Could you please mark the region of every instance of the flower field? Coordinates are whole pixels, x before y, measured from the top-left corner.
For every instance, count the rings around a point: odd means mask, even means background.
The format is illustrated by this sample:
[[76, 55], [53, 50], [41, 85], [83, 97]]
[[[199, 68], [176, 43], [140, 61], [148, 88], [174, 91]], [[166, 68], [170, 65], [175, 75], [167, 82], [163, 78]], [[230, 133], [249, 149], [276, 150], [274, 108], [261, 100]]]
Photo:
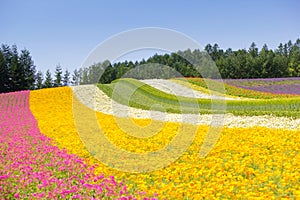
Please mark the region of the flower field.
[[[113, 82], [110, 84], [99, 84], [98, 86], [104, 93], [115, 101], [121, 104], [136, 108], [147, 110], [153, 109], [159, 111], [165, 110], [166, 112], [173, 113], [185, 113], [202, 114], [223, 113], [225, 112], [240, 116], [252, 116], [269, 115], [293, 117], [300, 118], [300, 96], [296, 94], [275, 94], [248, 90], [227, 84], [224, 84], [223, 91], [232, 96], [238, 97], [243, 99], [239, 101], [237, 99], [231, 100], [225, 100], [224, 94], [220, 94], [223, 83], [217, 80], [213, 80], [209, 79], [205, 80], [199, 78], [177, 79], [180, 81], [201, 87], [205, 87], [207, 82], [214, 88], [211, 88], [213, 97], [219, 96], [216, 98], [207, 99], [203, 98], [193, 98], [182, 96], [177, 96], [160, 90], [135, 79], [124, 78]], [[155, 107], [158, 103], [162, 107]], [[224, 98], [219, 98], [223, 95]]]
[[288, 78], [258, 79], [239, 79], [233, 80], [235, 79], [229, 79], [225, 81], [225, 82], [238, 87], [246, 89], [264, 92], [267, 92], [275, 94], [295, 94], [300, 95], [300, 80], [299, 76], [294, 78]]
[[[129, 195], [126, 185], [122, 182], [116, 182], [114, 175], [105, 176], [100, 172], [97, 176], [94, 172], [95, 165], [89, 165], [86, 159], [75, 154], [68, 153], [65, 149], [59, 148], [53, 144], [60, 144], [46, 136], [49, 134], [43, 135], [39, 129], [38, 123], [32, 114], [29, 105], [30, 91], [25, 91], [0, 95], [0, 140], [1, 150], [0, 154], [1, 158], [0, 169], [0, 199], [93, 199], [112, 198], [133, 199], [134, 195]], [[49, 94], [70, 94], [68, 89], [55, 89], [49, 93], [45, 90]], [[73, 126], [71, 121], [70, 124], [62, 123], [57, 123], [57, 126], [64, 128], [65, 133], [67, 133], [68, 128]], [[63, 133], [56, 135], [55, 139], [61, 137]], [[66, 105], [62, 105], [57, 108], [66, 108]], [[80, 145], [80, 140], [75, 143]], [[45, 94], [40, 91], [40, 95]], [[135, 196], [141, 196], [136, 193]]]
[[[298, 96], [299, 88], [299, 81], [298, 77], [293, 79], [243, 79], [235, 80], [229, 79], [224, 81], [224, 85], [226, 90], [226, 94], [236, 96], [249, 98], [262, 99], [282, 98], [293, 97]], [[275, 85], [280, 85], [293, 86], [293, 91], [287, 92], [289, 91], [282, 90], [272, 91], [271, 89], [259, 90], [257, 86], [259, 87], [259, 83], [264, 83], [263, 86], [272, 88], [277, 86]], [[204, 80], [199, 78], [190, 78], [186, 80], [189, 81], [188, 82], [205, 88], [206, 84]], [[216, 84], [218, 84], [218, 80], [209, 80], [209, 79], [205, 81], [211, 81]], [[185, 81], [180, 79], [178, 80]], [[283, 87], [286, 88], [288, 87]]]
[[[209, 123], [181, 123], [177, 121], [162, 120], [146, 118], [134, 119], [126, 118], [107, 113], [86, 108], [78, 99], [70, 87], [57, 88], [4, 94], [0, 94], [0, 132], [1, 150], [0, 154], [2, 161], [0, 165], [0, 199], [153, 199], [300, 199], [300, 136], [299, 115], [287, 115], [282, 118], [276, 116], [276, 112], [271, 116], [262, 116], [264, 113], [257, 113], [255, 120], [261, 123], [270, 123], [266, 120], [256, 120], [265, 117], [271, 117], [274, 124], [283, 125], [278, 127], [250, 122], [252, 115], [239, 115], [240, 111], [231, 119], [236, 121], [230, 127], [229, 122], [222, 128], [220, 138], [206, 157], [199, 157], [199, 152], [209, 128]], [[107, 138], [113, 145], [130, 152], [139, 153], [144, 153], [156, 151], [165, 147], [175, 138], [180, 131], [188, 138], [191, 132], [196, 132], [191, 144], [178, 159], [162, 168], [149, 172], [136, 173], [123, 171], [117, 166], [113, 167], [99, 161], [90, 153], [81, 136], [74, 120], [76, 110], [74, 103], [79, 105], [81, 111], [86, 109], [96, 117], [97, 122]], [[229, 89], [235, 87], [229, 84], [225, 86], [231, 97], [236, 99], [232, 101], [242, 104], [252, 98], [256, 98], [265, 103], [275, 101], [265, 99], [277, 98], [277, 102], [281, 103], [282, 98], [288, 106], [297, 104], [287, 104], [297, 100], [297, 94], [273, 94], [247, 90], [240, 88], [235, 91]], [[150, 93], [155, 95], [158, 100], [166, 98], [165, 105], [169, 106], [174, 97], [147, 87], [138, 94], [148, 97]], [[129, 133], [139, 134], [146, 133], [148, 129], [157, 133], [149, 137], [135, 137]], [[203, 84], [200, 79], [193, 79], [189, 82], [199, 87]], [[100, 86], [108, 94], [111, 86]], [[151, 160], [151, 166], [159, 165], [158, 161]], [[81, 122], [89, 129], [89, 120]], [[123, 161], [122, 157], [113, 157], [109, 159]], [[192, 99], [183, 99], [187, 102], [198, 102]], [[272, 114], [274, 107], [270, 106], [268, 112]], [[135, 160], [133, 164], [140, 165], [140, 160]], [[132, 105], [138, 106], [137, 101], [133, 101]], [[142, 109], [147, 109], [146, 105], [142, 105]], [[244, 95], [237, 95], [240, 91]], [[152, 99], [151, 103], [158, 103]], [[202, 92], [206, 91], [203, 86]]]

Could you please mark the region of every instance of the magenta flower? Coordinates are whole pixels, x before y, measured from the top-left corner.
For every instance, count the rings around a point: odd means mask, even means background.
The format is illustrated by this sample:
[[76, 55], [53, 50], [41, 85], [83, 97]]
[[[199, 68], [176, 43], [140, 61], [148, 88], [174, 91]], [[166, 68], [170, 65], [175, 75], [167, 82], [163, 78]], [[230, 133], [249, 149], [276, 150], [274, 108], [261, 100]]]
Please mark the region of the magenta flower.
[[76, 155], [69, 155], [66, 151], [52, 145], [52, 141], [41, 133], [38, 127], [38, 124], [31, 112], [29, 106], [29, 91], [21, 91], [12, 93], [0, 94], [0, 193], [1, 199], [11, 199], [13, 197], [17, 199], [38, 199], [42, 198], [47, 199], [100, 199], [104, 196], [108, 196], [114, 199], [133, 199], [131, 198], [123, 197], [124, 194], [128, 195], [127, 186], [117, 183], [113, 175], [106, 179], [104, 175], [96, 176], [93, 171], [95, 166], [89, 167], [84, 160]]

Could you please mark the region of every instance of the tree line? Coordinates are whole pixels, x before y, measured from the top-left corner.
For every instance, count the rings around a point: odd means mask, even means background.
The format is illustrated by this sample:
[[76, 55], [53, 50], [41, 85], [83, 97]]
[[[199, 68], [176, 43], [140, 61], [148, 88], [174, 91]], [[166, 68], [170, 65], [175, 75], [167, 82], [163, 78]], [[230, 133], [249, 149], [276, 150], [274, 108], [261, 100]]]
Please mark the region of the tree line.
[[[226, 50], [221, 49], [217, 44], [212, 45], [208, 43], [205, 47], [205, 52], [198, 49], [192, 51], [188, 49], [184, 51], [179, 51], [175, 53], [160, 55], [156, 54], [146, 60], [142, 60], [139, 62], [125, 61], [112, 64], [108, 61], [102, 63], [98, 63], [86, 68], [81, 68], [77, 71], [79, 74], [79, 79], [78, 83], [83, 84], [96, 83], [95, 77], [99, 77], [102, 73], [99, 83], [109, 83], [114, 80], [123, 77], [131, 77], [139, 79], [152, 78], [160, 77], [161, 78], [171, 78], [180, 75], [186, 77], [197, 77], [218, 78], [217, 74], [219, 73], [223, 79], [231, 78], [235, 79], [242, 78], [266, 78], [289, 77], [300, 77], [300, 39], [297, 39], [293, 44], [291, 40], [284, 44], [280, 43], [278, 47], [274, 50], [268, 48], [266, 44], [259, 50], [254, 41], [248, 49], [241, 49], [233, 51], [230, 47]], [[214, 61], [216, 68], [209, 66], [214, 65], [212, 61]], [[201, 66], [194, 66], [195, 63]]]
[[209, 54], [215, 62], [223, 78], [267, 78], [290, 77], [300, 77], [300, 39], [297, 39], [295, 43], [292, 43], [291, 40], [284, 44], [280, 43], [277, 49], [273, 50], [268, 48], [268, 47], [265, 43], [260, 51], [254, 42], [250, 46], [248, 50], [243, 49], [235, 51], [232, 51], [230, 48], [225, 51], [219, 48], [218, 44], [210, 45], [210, 44], [205, 47], [205, 49]]
[[[171, 78], [179, 75], [187, 77], [200, 77], [204, 75], [213, 79], [217, 73], [213, 68], [202, 66], [208, 66], [212, 64], [211, 59], [213, 60], [222, 78], [265, 78], [288, 77], [300, 77], [300, 39], [297, 39], [293, 44], [291, 40], [284, 44], [280, 43], [278, 47], [274, 50], [268, 48], [266, 44], [259, 50], [254, 41], [248, 49], [233, 50], [229, 48], [225, 50], [221, 49], [217, 44], [207, 44], [204, 52], [197, 49], [192, 51], [188, 49], [184, 51], [179, 51], [175, 53], [160, 55], [156, 54], [149, 58], [134, 62], [130, 61], [118, 62], [113, 64], [108, 61], [100, 62], [84, 68], [75, 69], [72, 74], [66, 68], [64, 71], [60, 65], [56, 66], [53, 77], [49, 69], [44, 75], [42, 71], [37, 71], [29, 51], [26, 48], [19, 53], [16, 45], [9, 46], [2, 43], [0, 51], [0, 93], [24, 90], [29, 90], [62, 86], [95, 83], [109, 83], [121, 77], [131, 77], [139, 79], [154, 78]], [[193, 67], [192, 63], [200, 64]]]
[[16, 45], [9, 46], [2, 43], [0, 51], [0, 93], [7, 92], [19, 91], [24, 90], [32, 90], [36, 89], [56, 87], [69, 85], [71, 84], [76, 85], [77, 83], [71, 80], [71, 73], [67, 70], [63, 71], [61, 66], [59, 65], [56, 66], [54, 77], [52, 77], [50, 70], [46, 70], [45, 77], [41, 71], [37, 71], [30, 53], [27, 49], [21, 50], [21, 52], [19, 53]]
[[34, 89], [35, 76], [36, 70], [31, 57], [29, 51], [24, 48], [19, 55], [16, 44], [11, 47], [7, 45], [2, 45], [0, 53], [0, 92], [8, 92], [22, 90]]

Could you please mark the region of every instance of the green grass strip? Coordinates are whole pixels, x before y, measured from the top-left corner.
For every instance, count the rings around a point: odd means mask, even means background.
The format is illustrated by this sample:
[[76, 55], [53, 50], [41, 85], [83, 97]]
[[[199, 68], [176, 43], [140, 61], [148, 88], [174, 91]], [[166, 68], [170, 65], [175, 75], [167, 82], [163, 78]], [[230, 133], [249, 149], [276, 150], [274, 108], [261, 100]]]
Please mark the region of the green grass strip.
[[223, 113], [222, 108], [226, 103], [226, 112], [236, 115], [245, 115], [249, 116], [256, 115], [264, 115], [285, 116], [299, 118], [300, 116], [300, 98], [284, 98], [270, 99], [238, 100], [230, 100], [222, 101], [224, 100], [199, 99], [172, 95], [159, 90], [137, 80], [127, 78], [125, 79], [119, 79], [109, 84], [99, 84], [98, 86], [101, 90], [118, 103], [132, 107], [148, 110], [166, 111], [172, 113], [199, 113], [204, 114], [219, 113]]

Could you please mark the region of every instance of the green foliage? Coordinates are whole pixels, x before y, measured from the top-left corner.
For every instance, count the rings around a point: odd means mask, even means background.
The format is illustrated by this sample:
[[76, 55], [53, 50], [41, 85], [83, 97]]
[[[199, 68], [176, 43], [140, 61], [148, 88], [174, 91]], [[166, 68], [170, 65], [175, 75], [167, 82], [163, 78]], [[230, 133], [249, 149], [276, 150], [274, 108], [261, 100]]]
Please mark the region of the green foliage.
[[74, 85], [79, 85], [80, 81], [80, 74], [78, 70], [76, 68], [73, 72], [72, 77], [72, 81], [70, 82]]
[[22, 69], [23, 66], [20, 65], [19, 60], [19, 56], [17, 50], [17, 48], [14, 44], [12, 47], [12, 56], [10, 66], [10, 90], [12, 91], [16, 91], [21, 90], [23, 89], [21, 85], [24, 80], [24, 73]]
[[66, 86], [68, 86], [70, 83], [70, 72], [66, 69], [63, 76], [63, 80], [61, 81], [63, 81], [63, 85]]
[[300, 77], [300, 39], [297, 39], [294, 44], [291, 40], [284, 44], [280, 43], [277, 49], [273, 50], [268, 49], [266, 43], [260, 51], [254, 42], [250, 46], [248, 50], [242, 49], [234, 51], [230, 48], [226, 50], [221, 49], [217, 43], [213, 45], [209, 44], [205, 46], [205, 51], [200, 51], [199, 49], [174, 52], [169, 54], [160, 55], [156, 54], [146, 60], [142, 60], [139, 62], [126, 61], [111, 64], [108, 60], [101, 63], [97, 63], [91, 66], [74, 70], [71, 81], [70, 73], [66, 70], [64, 74], [61, 66], [57, 65], [54, 76], [54, 82], [47, 72], [45, 78], [37, 76], [36, 69], [29, 51], [25, 49], [19, 54], [15, 45], [11, 47], [3, 44], [0, 50], [0, 92], [6, 92], [40, 88], [40, 83], [44, 78], [46, 83], [43, 87], [55, 87], [72, 84], [74, 85], [99, 83], [106, 84], [120, 78], [134, 78], [138, 79], [159, 78], [192, 77], [219, 78], [266, 78], [289, 77]]
[[[188, 49], [184, 51], [179, 51], [175, 53], [160, 55], [156, 54], [148, 59], [137, 62], [127, 61], [116, 63], [112, 65], [108, 61], [108, 67], [103, 67], [103, 64], [99, 63], [88, 68], [80, 69], [80, 76], [81, 84], [96, 83], [97, 80], [100, 83], [109, 83], [116, 79], [128, 77], [137, 79], [158, 78], [172, 78], [180, 76], [189, 77], [221, 78], [225, 79], [230, 78], [266, 78], [289, 77], [295, 77], [300, 76], [300, 41], [299, 39], [293, 44], [290, 40], [286, 45], [281, 43], [275, 51], [268, 49], [266, 43], [260, 51], [254, 42], [250, 46], [248, 50], [242, 49], [234, 51], [230, 48], [225, 51], [216, 44], [213, 45], [209, 44], [205, 46], [205, 52], [198, 49], [192, 51]], [[102, 77], [99, 81], [93, 77], [97, 78]], [[172, 70], [177, 72], [173, 74]], [[155, 67], [155, 65], [161, 67]], [[218, 67], [213, 67], [215, 65]], [[221, 77], [218, 75], [220, 73]]]
[[[164, 111], [174, 113], [202, 113], [200, 114], [219, 113], [224, 111], [217, 109], [223, 107], [226, 102], [226, 112], [236, 115], [246, 115], [250, 116], [255, 115], [265, 115], [286, 116], [298, 118], [300, 117], [300, 98], [287, 98], [265, 99], [228, 100], [225, 102], [221, 100], [199, 99], [177, 96], [165, 93], [139, 81], [134, 79], [120, 79], [108, 84], [99, 84], [98, 87], [105, 93], [114, 100], [122, 104], [141, 109]], [[214, 104], [214, 110], [212, 110], [212, 101]], [[161, 106], [154, 106], [158, 104]]]
[[0, 51], [0, 93], [5, 92], [8, 90], [8, 80], [9, 82], [6, 63], [3, 55], [2, 51]]
[[55, 70], [55, 74], [54, 87], [58, 87], [62, 86], [62, 72], [63, 74], [62, 69], [63, 68], [59, 65], [57, 65]]
[[94, 84], [99, 82], [102, 83], [109, 83], [116, 78], [116, 71], [113, 70], [111, 65], [109, 61], [107, 61], [107, 60], [102, 63], [99, 62], [88, 67], [80, 68], [79, 70], [75, 69], [73, 73], [72, 80], [72, 84], [76, 85], [80, 84], [84, 85], [85, 84]]
[[0, 50], [0, 88], [0, 92], [7, 92], [18, 91], [23, 90], [34, 89], [35, 75], [36, 71], [31, 57], [29, 51], [24, 48], [19, 55], [18, 50], [16, 44], [11, 47], [3, 44]]
[[24, 76], [24, 80], [22, 80], [22, 87], [28, 89], [32, 89], [36, 88], [34, 86], [35, 80], [36, 68], [34, 64], [29, 51], [25, 49], [21, 51], [21, 56], [20, 54], [19, 62], [20, 66], [24, 66], [22, 68]]
[[49, 88], [53, 87], [54, 83], [53, 85], [53, 81], [52, 76], [50, 70], [47, 70], [45, 76], [45, 80], [43, 84], [43, 88]]
[[[108, 85], [103, 84], [99, 84], [98, 87], [104, 91], [105, 93], [116, 101], [122, 104], [128, 105], [134, 107], [149, 110], [155, 105], [159, 104], [162, 106], [155, 109], [159, 110], [163, 109], [168, 112], [177, 113], [198, 113], [198, 103], [197, 99], [193, 99], [184, 97], [177, 97], [173, 95], [165, 93], [150, 86], [134, 79], [120, 79]], [[202, 108], [208, 109], [210, 105], [210, 100], [202, 100]], [[183, 105], [183, 107], [180, 106]]]
[[36, 76], [36, 80], [35, 87], [37, 89], [41, 89], [43, 86], [43, 73], [40, 71], [38, 71]]

